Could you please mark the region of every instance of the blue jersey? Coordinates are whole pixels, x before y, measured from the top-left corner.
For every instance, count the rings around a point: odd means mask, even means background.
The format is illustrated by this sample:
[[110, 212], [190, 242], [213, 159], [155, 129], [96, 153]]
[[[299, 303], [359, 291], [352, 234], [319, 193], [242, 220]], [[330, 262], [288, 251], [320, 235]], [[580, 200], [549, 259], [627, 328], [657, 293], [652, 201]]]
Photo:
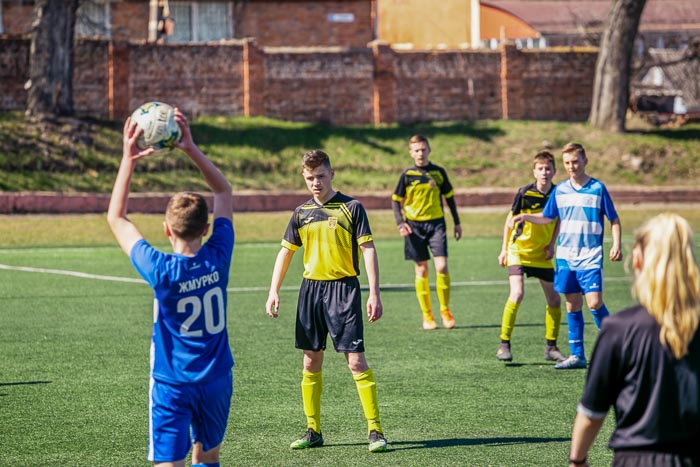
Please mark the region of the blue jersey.
[[551, 219], [560, 218], [560, 229], [556, 257], [557, 270], [564, 269], [578, 271], [602, 268], [603, 258], [604, 215], [611, 222], [618, 218], [611, 198], [604, 184], [597, 179], [591, 178], [580, 190], [576, 190], [569, 180], [556, 185], [543, 211], [543, 216]]
[[211, 236], [194, 257], [164, 253], [154, 248], [143, 239], [136, 243], [130, 253], [131, 261], [137, 271], [154, 290], [154, 318], [151, 347], [151, 377], [157, 381], [173, 384], [205, 383], [227, 375], [234, 363], [229, 345], [227, 327], [227, 288], [234, 237], [232, 221], [225, 218], [215, 218]]

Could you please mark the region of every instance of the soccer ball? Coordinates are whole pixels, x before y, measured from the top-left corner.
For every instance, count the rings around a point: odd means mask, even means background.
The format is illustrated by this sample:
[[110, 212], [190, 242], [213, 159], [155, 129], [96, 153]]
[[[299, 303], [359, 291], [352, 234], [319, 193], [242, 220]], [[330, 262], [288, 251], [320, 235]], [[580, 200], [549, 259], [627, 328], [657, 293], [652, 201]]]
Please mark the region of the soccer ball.
[[149, 102], [140, 106], [132, 113], [131, 118], [143, 131], [137, 141], [137, 146], [141, 149], [152, 147], [158, 151], [163, 151], [171, 149], [176, 141], [181, 138], [181, 131], [174, 119], [174, 111], [173, 107], [167, 104], [159, 102]]

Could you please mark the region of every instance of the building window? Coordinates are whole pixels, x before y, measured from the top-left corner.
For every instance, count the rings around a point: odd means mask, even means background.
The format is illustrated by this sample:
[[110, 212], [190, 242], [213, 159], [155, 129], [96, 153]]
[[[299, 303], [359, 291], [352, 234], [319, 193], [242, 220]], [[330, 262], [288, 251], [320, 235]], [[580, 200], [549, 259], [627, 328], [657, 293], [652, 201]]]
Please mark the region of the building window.
[[77, 36], [94, 36], [111, 38], [111, 23], [110, 16], [111, 12], [109, 2], [104, 2], [97, 0], [82, 0], [76, 14], [75, 32]]
[[217, 41], [223, 39], [229, 39], [233, 37], [232, 5], [228, 2], [205, 2], [169, 1], [170, 16], [174, 21], [173, 35], [167, 36], [167, 42], [196, 42]]

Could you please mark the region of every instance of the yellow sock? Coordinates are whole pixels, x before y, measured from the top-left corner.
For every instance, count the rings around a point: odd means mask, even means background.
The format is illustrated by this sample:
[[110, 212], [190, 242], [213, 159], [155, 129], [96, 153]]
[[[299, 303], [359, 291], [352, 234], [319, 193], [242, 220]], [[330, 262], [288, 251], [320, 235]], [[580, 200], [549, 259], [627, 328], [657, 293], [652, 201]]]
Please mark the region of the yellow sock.
[[355, 382], [360, 401], [362, 406], [363, 412], [368, 424], [368, 433], [373, 430], [383, 433], [382, 432], [379, 416], [379, 410], [375, 379], [372, 370], [368, 368], [367, 370], [359, 374], [353, 374], [353, 378]]
[[512, 301], [508, 298], [504, 306], [502, 318], [501, 332], [500, 339], [510, 341], [512, 334], [517, 314], [519, 308], [519, 304]]
[[548, 340], [557, 340], [559, 334], [561, 321], [561, 316], [562, 312], [560, 307], [554, 308], [555, 307], [546, 306], [545, 326], [546, 330], [546, 334], [545, 338]]
[[322, 371], [314, 373], [303, 369], [302, 374], [303, 376], [301, 384], [303, 404], [303, 408], [307, 419], [307, 428], [312, 428], [315, 432], [320, 433], [320, 414], [321, 396], [323, 387], [322, 378]]
[[443, 312], [449, 308], [450, 294], [450, 285], [451, 283], [449, 274], [442, 274], [438, 273], [436, 277], [436, 290], [438, 298], [440, 305], [440, 311]]
[[423, 277], [415, 276], [415, 284], [416, 294], [421, 311], [426, 318], [429, 317], [432, 319], [432, 314], [430, 292], [429, 282], [427, 277]]

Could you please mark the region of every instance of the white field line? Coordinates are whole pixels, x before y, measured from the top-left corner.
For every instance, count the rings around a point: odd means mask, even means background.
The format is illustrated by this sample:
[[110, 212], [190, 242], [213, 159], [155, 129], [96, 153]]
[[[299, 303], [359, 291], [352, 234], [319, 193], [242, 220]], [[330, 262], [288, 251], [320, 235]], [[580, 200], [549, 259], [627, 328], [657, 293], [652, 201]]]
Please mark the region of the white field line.
[[[32, 273], [62, 275], [86, 279], [129, 283], [146, 284], [141, 278], [132, 278], [92, 274], [75, 271], [7, 265], [0, 263], [0, 270], [16, 271]], [[452, 287], [505, 286], [509, 283], [507, 280], [492, 280], [490, 281], [474, 281], [452, 282]], [[227, 288], [227, 292], [265, 292], [269, 290], [269, 286], [259, 286], [257, 287], [231, 287]], [[413, 289], [415, 284], [382, 284], [380, 288], [383, 290], [390, 290]], [[617, 276], [613, 277], [606, 277], [604, 282], [630, 282], [629, 278], [622, 276]], [[283, 286], [280, 290], [287, 291], [294, 291], [299, 289], [298, 285], [292, 286]], [[536, 282], [536, 279], [528, 279], [527, 282]], [[366, 289], [364, 285], [361, 288]]]

